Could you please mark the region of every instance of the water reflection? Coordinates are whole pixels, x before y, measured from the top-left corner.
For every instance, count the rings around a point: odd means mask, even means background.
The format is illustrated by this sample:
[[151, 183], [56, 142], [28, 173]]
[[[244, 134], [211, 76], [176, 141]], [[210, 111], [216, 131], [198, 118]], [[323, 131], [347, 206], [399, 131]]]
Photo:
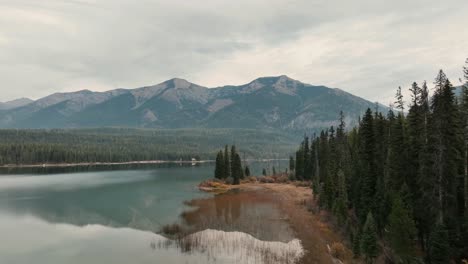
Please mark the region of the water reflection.
[[[106, 168], [40, 168], [14, 169], [15, 174], [0, 175], [0, 233], [8, 243], [0, 243], [0, 263], [16, 264], [37, 263], [194, 263], [275, 263], [265, 258], [265, 252], [277, 259], [295, 259], [303, 251], [287, 223], [274, 205], [275, 201], [267, 195], [256, 196], [241, 194], [239, 199], [229, 195], [218, 196], [214, 199], [204, 199], [213, 196], [197, 190], [198, 183], [213, 176], [212, 165], [190, 166], [157, 166], [153, 165], [121, 170]], [[192, 232], [182, 240], [169, 240], [155, 233], [161, 230], [161, 226], [175, 222], [185, 223]], [[180, 241], [191, 242], [191, 252], [181, 253]], [[261, 171], [264, 164], [252, 165], [252, 171]], [[166, 248], [150, 247], [165, 244]], [[193, 200], [188, 205], [183, 202]], [[220, 238], [224, 243], [216, 243]]]
[[157, 232], [162, 225], [177, 221], [180, 214], [188, 208], [182, 202], [198, 197], [205, 197], [209, 195], [198, 191], [197, 184], [202, 180], [210, 177], [212, 167], [170, 167], [150, 170], [125, 170], [51, 174], [38, 174], [34, 175], [26, 174], [0, 176], [0, 212], [5, 211], [11, 214], [22, 215], [28, 214], [37, 216], [50, 222], [59, 223], [68, 223], [76, 225], [100, 224], [115, 227], [129, 227]]
[[261, 240], [289, 242], [294, 238], [294, 232], [290, 227], [287, 218], [277, 206], [278, 202], [277, 197], [273, 194], [269, 193], [265, 190], [260, 190], [257, 192], [242, 192], [221, 194], [209, 199], [200, 199], [192, 201], [188, 204], [198, 209], [184, 213], [182, 216], [188, 226], [191, 228], [192, 232], [208, 229], [213, 229], [227, 231], [240, 231], [251, 235]]
[[12, 176], [3, 176], [0, 180], [1, 183], [0, 188], [0, 192], [5, 191], [37, 191], [42, 189], [46, 189], [49, 191], [64, 191], [85, 188], [93, 188], [105, 185], [118, 184], [140, 181], [148, 181], [152, 175], [149, 173], [142, 172], [130, 178], [127, 173], [117, 172], [119, 173], [111, 172], [104, 172], [99, 174], [91, 173], [59, 174], [45, 175], [39, 177], [34, 175], [24, 175], [20, 177], [18, 175]]
[[50, 166], [44, 167], [0, 167], [0, 175], [3, 174], [60, 174], [65, 173], [88, 172], [114, 171], [123, 170], [151, 170], [164, 168], [201, 167], [211, 167], [214, 165], [210, 162], [205, 163], [195, 163], [194, 165], [187, 163], [161, 163], [139, 164], [114, 164], [106, 165], [108, 164], [94, 165], [66, 166], [48, 167]]
[[[128, 228], [111, 228], [100, 225], [89, 225], [82, 227], [66, 224], [51, 224], [32, 216], [19, 217], [2, 214], [0, 218], [0, 232], [3, 237], [8, 237], [8, 243], [3, 243], [0, 247], [0, 263], [19, 264], [42, 263], [52, 264], [59, 263], [111, 263], [116, 264], [139, 263], [143, 264], [150, 263], [271, 263], [288, 263], [286, 262], [264, 262], [265, 258], [260, 253], [268, 251], [274, 252], [275, 259], [293, 259], [299, 257], [303, 252], [297, 240], [289, 243], [273, 242], [264, 242], [242, 233], [231, 233], [209, 230], [192, 235], [192, 239], [198, 238], [201, 243], [188, 254], [180, 254], [180, 248], [165, 237], [144, 231], [140, 231]], [[161, 247], [149, 247], [156, 244], [167, 246]], [[223, 242], [219, 243], [220, 238]]]
[[297, 262], [302, 256], [304, 252], [301, 244], [298, 239], [294, 239], [288, 242], [264, 241], [258, 239], [246, 233], [234, 231], [232, 232], [226, 232], [217, 230], [207, 229], [176, 240], [172, 240], [166, 239], [157, 243], [158, 247], [166, 249], [176, 247], [181, 249], [182, 252], [191, 253], [201, 253], [206, 255], [208, 262], [219, 263], [230, 263], [229, 260], [235, 263], [245, 263], [292, 264]]
[[[40, 167], [0, 167], [0, 175], [25, 174], [59, 174], [83, 172], [93, 172], [114, 171], [125, 170], [129, 171], [136, 170], [152, 170], [172, 168], [179, 168], [202, 167], [211, 169], [210, 176], [213, 176], [214, 162], [205, 162], [203, 163], [150, 163], [146, 164], [142, 163], [128, 164], [104, 164], [84, 165], [76, 166]], [[248, 165], [252, 174], [257, 175], [261, 175], [264, 168], [270, 173], [271, 173], [274, 166], [276, 171], [283, 171], [287, 169], [289, 165], [288, 160], [248, 161], [243, 161], [243, 165]]]

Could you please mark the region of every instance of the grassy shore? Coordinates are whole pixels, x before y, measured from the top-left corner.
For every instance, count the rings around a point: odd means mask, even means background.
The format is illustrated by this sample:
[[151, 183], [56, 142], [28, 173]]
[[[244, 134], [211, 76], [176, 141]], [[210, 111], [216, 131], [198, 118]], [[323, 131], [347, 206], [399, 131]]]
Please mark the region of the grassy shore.
[[[275, 203], [285, 215], [285, 220], [294, 231], [294, 236], [301, 240], [306, 253], [299, 263], [360, 263], [358, 259], [353, 259], [353, 255], [350, 248], [339, 229], [334, 222], [332, 217], [328, 212], [319, 210], [310, 187], [310, 182], [302, 182], [290, 181], [283, 175], [276, 176], [257, 177], [251, 177], [245, 180], [239, 185], [230, 185], [218, 180], [212, 180], [201, 183], [199, 187], [201, 190], [223, 195], [228, 195], [233, 197], [233, 199], [240, 198], [247, 193], [256, 194]], [[201, 204], [195, 204], [197, 207]]]

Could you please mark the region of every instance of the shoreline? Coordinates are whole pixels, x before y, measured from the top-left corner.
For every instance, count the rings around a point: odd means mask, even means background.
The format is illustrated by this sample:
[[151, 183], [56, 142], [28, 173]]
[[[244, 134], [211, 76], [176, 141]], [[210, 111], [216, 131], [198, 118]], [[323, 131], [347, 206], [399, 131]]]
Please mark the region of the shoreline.
[[140, 161], [118, 162], [94, 162], [72, 163], [54, 163], [32, 164], [10, 164], [0, 165], [0, 168], [39, 168], [68, 167], [92, 166], [102, 166], [123, 165], [127, 165], [150, 164], [199, 164], [215, 162], [212, 160], [188, 161], [178, 161], [156, 160], [150, 160], [148, 161]]
[[[203, 191], [215, 194], [213, 198], [204, 198], [210, 200], [214, 200], [218, 196], [222, 196], [227, 195], [239, 200], [241, 204], [249, 201], [242, 200], [241, 196], [250, 193], [270, 200], [284, 213], [286, 222], [294, 232], [295, 236], [300, 240], [305, 251], [305, 255], [297, 263], [303, 264], [310, 263], [352, 263], [356, 262], [350, 249], [346, 244], [346, 239], [336, 229], [327, 212], [323, 211], [316, 212], [313, 208], [316, 206], [311, 189], [294, 182], [290, 183], [273, 183], [245, 182], [238, 185], [228, 185], [223, 191], [215, 190], [199, 189]], [[343, 248], [339, 255], [339, 259], [335, 258], [332, 252], [335, 244], [340, 244]]]
[[[211, 163], [215, 162], [215, 160], [198, 160], [194, 161], [188, 160], [171, 160], [148, 160], [146, 161], [139, 161], [117, 162], [87, 162], [65, 163], [54, 163], [32, 164], [8, 164], [0, 165], [0, 168], [51, 168], [58, 167], [56, 168], [65, 167], [69, 167], [92, 166], [104, 166], [121, 165], [158, 164], [190, 164], [194, 165], [198, 164]], [[278, 161], [283, 161], [288, 159], [247, 159], [247, 161], [257, 162]]]

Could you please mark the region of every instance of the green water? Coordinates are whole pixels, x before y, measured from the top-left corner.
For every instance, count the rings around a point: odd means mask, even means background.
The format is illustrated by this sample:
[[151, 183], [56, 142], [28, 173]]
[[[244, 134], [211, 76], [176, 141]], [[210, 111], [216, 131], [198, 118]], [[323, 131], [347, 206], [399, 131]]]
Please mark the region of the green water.
[[[196, 184], [213, 176], [213, 165], [189, 166], [154, 166], [72, 168], [50, 169], [21, 169], [0, 171], [0, 235], [3, 239], [0, 245], [0, 263], [10, 264], [37, 263], [230, 263], [239, 263], [235, 249], [231, 247], [225, 252], [218, 248], [213, 248], [217, 255], [213, 259], [213, 253], [206, 254], [206, 248], [188, 254], [175, 247], [160, 248], [156, 246], [168, 240], [157, 233], [163, 225], [180, 221], [180, 214], [189, 208], [183, 202], [196, 198], [207, 197], [211, 195], [199, 191]], [[252, 169], [256, 173], [269, 164], [255, 164]], [[263, 242], [247, 236], [245, 240], [256, 245]], [[263, 263], [261, 260], [252, 263]], [[270, 248], [270, 244], [262, 245]], [[276, 164], [279, 169], [281, 164]]]
[[208, 195], [197, 190], [197, 183], [212, 176], [212, 166], [191, 167], [166, 167], [151, 169], [115, 170], [101, 171], [90, 171], [67, 173], [48, 173], [32, 174], [0, 175], [0, 211], [18, 216], [31, 215], [52, 223], [66, 223], [81, 226], [89, 224], [98, 224], [113, 227], [126, 227], [157, 232], [162, 225], [176, 221], [180, 213], [187, 209], [183, 204], [184, 201]]

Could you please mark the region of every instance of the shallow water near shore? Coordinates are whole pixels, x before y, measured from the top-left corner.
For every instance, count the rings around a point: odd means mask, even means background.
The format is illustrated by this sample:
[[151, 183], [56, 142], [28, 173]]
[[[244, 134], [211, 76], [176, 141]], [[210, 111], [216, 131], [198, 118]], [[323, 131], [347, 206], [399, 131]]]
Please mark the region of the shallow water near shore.
[[[0, 232], [8, 243], [0, 243], [0, 263], [181, 263], [293, 263], [302, 253], [302, 247], [286, 223], [285, 218], [270, 200], [262, 200], [261, 196], [256, 197], [246, 196], [240, 199], [229, 199], [229, 195], [213, 199], [211, 194], [200, 192], [197, 188], [198, 183], [212, 176], [213, 167], [209, 165], [196, 166], [156, 166], [105, 168], [72, 168], [4, 171], [0, 178]], [[171, 240], [158, 233], [164, 224], [179, 223], [188, 227], [193, 231], [183, 240]], [[260, 171], [266, 164], [252, 165], [254, 171]]]

